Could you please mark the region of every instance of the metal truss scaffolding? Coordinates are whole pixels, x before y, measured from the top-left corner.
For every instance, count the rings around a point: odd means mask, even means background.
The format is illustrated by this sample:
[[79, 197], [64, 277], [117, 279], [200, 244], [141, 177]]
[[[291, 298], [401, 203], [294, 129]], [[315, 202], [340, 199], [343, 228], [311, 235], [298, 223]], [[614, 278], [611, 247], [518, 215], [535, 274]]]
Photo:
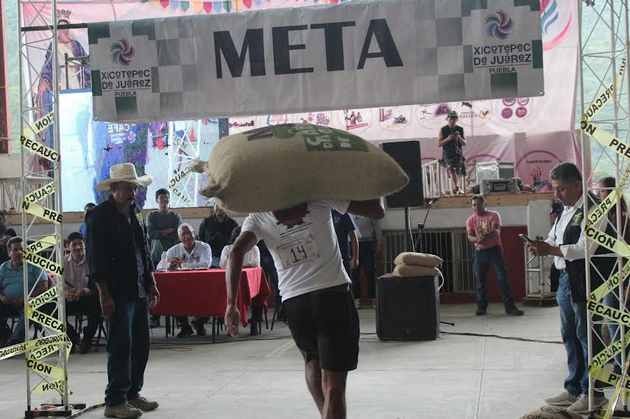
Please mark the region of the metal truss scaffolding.
[[[22, 234], [24, 250], [25, 342], [31, 345], [26, 347], [26, 418], [38, 416], [71, 416], [73, 408], [86, 407], [82, 405], [70, 405], [69, 400], [67, 358], [70, 348], [67, 344], [63, 272], [64, 260], [64, 245], [62, 225], [61, 170], [58, 104], [61, 72], [52, 70], [52, 80], [43, 80], [41, 69], [29, 60], [30, 52], [51, 49], [48, 65], [53, 69], [60, 69], [60, 62], [57, 45], [57, 0], [28, 2], [36, 12], [33, 16], [23, 17], [21, 8], [22, 2], [18, 2], [19, 36], [21, 154], [22, 172], [21, 184]], [[47, 295], [52, 296], [47, 304], [39, 305], [36, 298], [38, 283], [29, 287], [27, 263], [42, 268], [39, 279], [48, 285]], [[46, 351], [41, 350], [45, 338], [64, 342], [46, 346]], [[37, 41], [28, 40], [27, 33], [37, 30], [41, 36]], [[38, 338], [37, 345], [32, 341]], [[40, 297], [39, 304], [45, 299]]]
[[[628, 54], [629, 28], [628, 0], [578, 0], [580, 21], [580, 43], [578, 88], [580, 99], [578, 103], [582, 164], [586, 225], [585, 230], [587, 249], [601, 245], [608, 250], [599, 255], [585, 250], [588, 319], [589, 373], [589, 409], [593, 418], [595, 391], [603, 388], [606, 381], [612, 384], [612, 394], [606, 391], [606, 396], [610, 401], [604, 417], [630, 417], [628, 410], [628, 391], [623, 391], [627, 378], [629, 337], [629, 322], [626, 291], [628, 282], [622, 279], [630, 271], [627, 258], [630, 252], [624, 239], [625, 227], [628, 223], [628, 213], [616, 199], [628, 190], [629, 161], [615, 144], [628, 144], [628, 118], [630, 106], [628, 91], [630, 72], [626, 70]], [[601, 192], [596, 183], [605, 176], [615, 177], [615, 187], [607, 188], [609, 205], [605, 208], [586, 197]], [[599, 279], [603, 264], [615, 264], [611, 274], [603, 274], [604, 284]]]

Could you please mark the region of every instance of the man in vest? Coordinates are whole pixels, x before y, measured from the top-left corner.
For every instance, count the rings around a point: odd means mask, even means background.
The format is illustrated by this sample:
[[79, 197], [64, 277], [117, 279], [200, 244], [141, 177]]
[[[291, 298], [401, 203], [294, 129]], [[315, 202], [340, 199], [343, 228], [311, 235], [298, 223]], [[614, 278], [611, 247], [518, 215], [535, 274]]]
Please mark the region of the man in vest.
[[[581, 173], [574, 163], [560, 163], [550, 171], [550, 176], [554, 193], [554, 198], [563, 204], [563, 209], [553, 225], [546, 241], [537, 240], [529, 245], [531, 253], [535, 255], [554, 255], [554, 264], [560, 273], [557, 297], [561, 322], [561, 333], [567, 356], [569, 374], [564, 383], [565, 391], [556, 396], [545, 399], [546, 403], [556, 406], [565, 406], [570, 410], [581, 414], [589, 412], [588, 340], [585, 265], [585, 247], [588, 246], [590, 254], [601, 254], [610, 252], [588, 240], [583, 233], [585, 225], [584, 202]], [[614, 258], [598, 258], [590, 260], [597, 269], [591, 266], [591, 288], [595, 289], [610, 273], [614, 265]], [[594, 411], [608, 403], [603, 392], [595, 390], [591, 406]], [[595, 195], [589, 194], [587, 201], [587, 209], [600, 202]], [[615, 235], [614, 231], [606, 231], [608, 234]]]

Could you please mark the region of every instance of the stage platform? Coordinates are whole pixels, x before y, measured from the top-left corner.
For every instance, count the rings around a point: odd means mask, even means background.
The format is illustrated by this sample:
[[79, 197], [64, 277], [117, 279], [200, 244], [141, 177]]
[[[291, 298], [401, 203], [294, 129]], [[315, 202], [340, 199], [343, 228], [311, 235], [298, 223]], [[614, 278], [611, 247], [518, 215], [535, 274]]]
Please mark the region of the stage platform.
[[[441, 324], [442, 332], [488, 334], [544, 341], [540, 342], [500, 339], [493, 337], [466, 336], [443, 333], [437, 341], [419, 342], [379, 342], [375, 333], [375, 313], [373, 309], [360, 309], [362, 335], [359, 368], [348, 376], [348, 418], [409, 419], [483, 419], [516, 418], [543, 405], [543, 399], [560, 392], [567, 372], [564, 349], [561, 343], [558, 311], [556, 307], [524, 307], [524, 317], [507, 317], [500, 304], [491, 304], [488, 315], [481, 317], [474, 316], [475, 305], [450, 305], [441, 307], [442, 320], [454, 322], [456, 326]], [[142, 394], [161, 402], [160, 408], [143, 416], [149, 419], [235, 419], [239, 418], [314, 419], [319, 417], [304, 381], [303, 361], [284, 324], [277, 324], [273, 331], [266, 330], [257, 338], [246, 337], [234, 342], [222, 334], [214, 345], [210, 337], [182, 339], [164, 338], [164, 328], [153, 329], [152, 347]], [[93, 405], [102, 402], [106, 378], [105, 350], [96, 353], [71, 355], [69, 365], [70, 388], [75, 392], [70, 401]], [[22, 418], [25, 407], [25, 383], [24, 358], [19, 357], [0, 361], [0, 410], [3, 419]], [[103, 408], [80, 416], [84, 419], [103, 418]]]

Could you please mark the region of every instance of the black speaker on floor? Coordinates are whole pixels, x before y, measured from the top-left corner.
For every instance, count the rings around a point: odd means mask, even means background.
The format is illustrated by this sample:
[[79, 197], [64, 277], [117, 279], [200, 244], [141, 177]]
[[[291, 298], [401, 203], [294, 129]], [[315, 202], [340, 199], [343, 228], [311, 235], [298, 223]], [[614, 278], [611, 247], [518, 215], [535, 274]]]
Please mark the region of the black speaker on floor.
[[386, 197], [386, 203], [388, 208], [402, 208], [407, 207], [420, 206], [424, 204], [422, 175], [420, 141], [405, 141], [403, 142], [389, 142], [381, 144], [382, 150], [394, 159], [401, 167], [405, 172], [409, 178], [409, 183], [401, 190], [393, 194]]
[[376, 279], [376, 326], [377, 334], [380, 340], [437, 340], [440, 331], [439, 298], [438, 277], [411, 277], [405, 278], [395, 277], [390, 273]]

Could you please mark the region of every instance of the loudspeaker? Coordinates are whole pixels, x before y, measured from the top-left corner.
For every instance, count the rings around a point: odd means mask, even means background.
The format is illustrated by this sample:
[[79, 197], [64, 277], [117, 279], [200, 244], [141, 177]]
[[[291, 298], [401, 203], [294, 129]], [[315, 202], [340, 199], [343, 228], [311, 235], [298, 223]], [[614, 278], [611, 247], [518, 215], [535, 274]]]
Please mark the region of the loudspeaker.
[[406, 141], [404, 142], [389, 142], [381, 144], [382, 150], [394, 159], [402, 168], [409, 178], [409, 182], [404, 188], [397, 192], [386, 197], [386, 203], [388, 208], [400, 208], [416, 206], [422, 206], [424, 202], [423, 192], [420, 141]]
[[395, 277], [390, 273], [376, 279], [376, 325], [377, 335], [380, 340], [436, 340], [439, 336], [440, 329], [439, 296], [438, 277]]

